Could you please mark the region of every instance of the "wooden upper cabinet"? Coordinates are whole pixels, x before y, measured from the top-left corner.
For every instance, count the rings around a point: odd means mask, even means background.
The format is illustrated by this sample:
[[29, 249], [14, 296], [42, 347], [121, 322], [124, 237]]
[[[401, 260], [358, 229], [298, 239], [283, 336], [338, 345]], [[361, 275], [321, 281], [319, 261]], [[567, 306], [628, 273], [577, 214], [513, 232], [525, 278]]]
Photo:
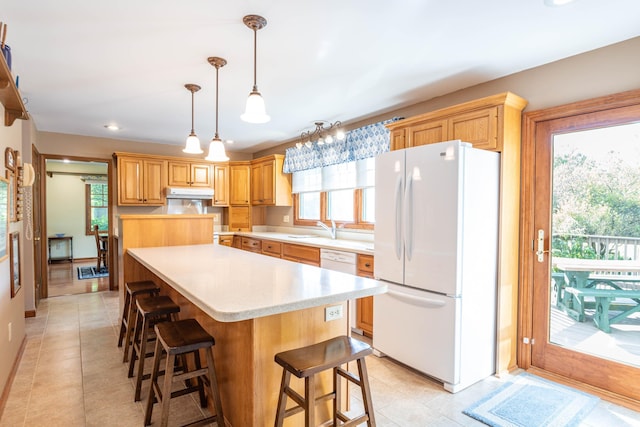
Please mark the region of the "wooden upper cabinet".
[[446, 119], [439, 119], [430, 121], [417, 125], [405, 129], [405, 141], [406, 147], [420, 146], [448, 140], [448, 124]]
[[449, 139], [458, 139], [472, 143], [473, 147], [496, 151], [501, 151], [502, 145], [498, 143], [498, 136], [499, 108], [496, 106], [454, 116], [448, 120]]
[[212, 168], [210, 164], [197, 163], [189, 162], [169, 161], [168, 166], [168, 186], [207, 187], [213, 187]]
[[166, 177], [166, 169], [167, 165], [166, 161], [122, 156], [118, 156], [117, 162], [118, 168], [118, 205], [164, 205], [166, 202], [163, 191], [167, 184]]
[[213, 166], [214, 174], [214, 193], [213, 206], [229, 206], [229, 166], [225, 164], [226, 165], [217, 165], [217, 164]]
[[394, 150], [401, 149], [406, 147], [405, 142], [405, 129], [404, 128], [400, 129], [396, 129], [391, 131], [390, 136], [390, 150]]
[[229, 165], [230, 182], [229, 189], [229, 205], [249, 205], [250, 201], [250, 162], [234, 162]]
[[292, 206], [291, 183], [291, 174], [282, 173], [284, 160], [284, 155], [272, 155], [251, 161], [251, 201], [252, 205], [276, 206]]
[[509, 136], [515, 128], [519, 134], [521, 123], [521, 112], [527, 102], [516, 95], [509, 92], [500, 94], [426, 113], [388, 124], [391, 133], [390, 138], [391, 149], [393, 150], [457, 139], [472, 143], [473, 147], [495, 151], [502, 152], [505, 138], [513, 139]]

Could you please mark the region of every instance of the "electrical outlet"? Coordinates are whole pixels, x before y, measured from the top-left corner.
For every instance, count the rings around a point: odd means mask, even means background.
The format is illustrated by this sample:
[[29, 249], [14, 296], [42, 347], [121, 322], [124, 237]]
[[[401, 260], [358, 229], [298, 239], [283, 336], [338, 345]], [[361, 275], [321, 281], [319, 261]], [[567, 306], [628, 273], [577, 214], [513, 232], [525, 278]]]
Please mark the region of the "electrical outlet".
[[283, 223], [288, 223], [289, 221], [289, 215], [284, 215], [283, 218]]
[[10, 321], [8, 324], [8, 341], [11, 342], [12, 340], [12, 324]]
[[337, 306], [326, 307], [325, 310], [325, 320], [326, 322], [339, 319], [343, 317], [343, 306], [341, 305], [335, 305]]

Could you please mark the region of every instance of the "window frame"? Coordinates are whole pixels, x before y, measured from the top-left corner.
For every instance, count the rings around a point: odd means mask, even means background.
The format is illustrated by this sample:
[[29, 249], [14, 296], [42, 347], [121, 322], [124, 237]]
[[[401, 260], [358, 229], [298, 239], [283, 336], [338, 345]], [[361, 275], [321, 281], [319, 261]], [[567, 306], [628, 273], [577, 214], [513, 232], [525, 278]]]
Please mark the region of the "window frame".
[[[337, 227], [348, 229], [370, 230], [374, 230], [374, 222], [367, 222], [362, 220], [363, 192], [361, 188], [354, 188], [354, 216], [355, 220], [353, 222], [335, 221]], [[311, 220], [301, 219], [299, 216], [299, 194], [295, 193], [293, 196], [294, 220], [294, 225], [305, 226], [317, 226], [317, 220]], [[327, 218], [328, 195], [328, 191], [320, 191], [320, 221], [331, 227], [331, 220]]]
[[[95, 234], [94, 233], [91, 223], [91, 208], [106, 208], [108, 213], [109, 205], [109, 187], [107, 182], [99, 184], [86, 183], [85, 186], [85, 232], [87, 236]], [[104, 185], [106, 188], [106, 205], [100, 206], [91, 206], [91, 185]], [[108, 232], [108, 228], [104, 230], [98, 230], [101, 232]]]

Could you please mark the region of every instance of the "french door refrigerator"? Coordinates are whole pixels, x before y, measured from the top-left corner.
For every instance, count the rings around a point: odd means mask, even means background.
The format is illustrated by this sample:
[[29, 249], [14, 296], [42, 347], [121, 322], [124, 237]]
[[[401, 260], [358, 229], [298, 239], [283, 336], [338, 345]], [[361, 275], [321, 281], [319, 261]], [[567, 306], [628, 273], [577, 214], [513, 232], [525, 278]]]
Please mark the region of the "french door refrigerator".
[[454, 393], [494, 373], [495, 367], [499, 182], [499, 153], [472, 148], [471, 144], [456, 140], [383, 153], [376, 158], [375, 183], [375, 216], [374, 277], [388, 282], [388, 293], [374, 296], [374, 327], [373, 346], [377, 352], [384, 354], [443, 382], [446, 390]]

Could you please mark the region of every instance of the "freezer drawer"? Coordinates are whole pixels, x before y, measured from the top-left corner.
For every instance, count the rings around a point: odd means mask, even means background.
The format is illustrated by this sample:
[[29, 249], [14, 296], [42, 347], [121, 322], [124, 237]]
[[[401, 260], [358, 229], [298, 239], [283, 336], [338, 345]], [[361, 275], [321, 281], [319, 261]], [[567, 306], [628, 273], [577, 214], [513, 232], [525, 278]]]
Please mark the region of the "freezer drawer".
[[374, 296], [374, 322], [375, 334], [373, 340], [373, 347], [380, 352], [437, 379], [450, 384], [457, 384], [460, 380], [456, 362], [459, 358], [457, 341], [459, 337], [459, 322], [455, 314], [460, 312], [460, 299], [396, 285], [388, 283], [388, 293]]

